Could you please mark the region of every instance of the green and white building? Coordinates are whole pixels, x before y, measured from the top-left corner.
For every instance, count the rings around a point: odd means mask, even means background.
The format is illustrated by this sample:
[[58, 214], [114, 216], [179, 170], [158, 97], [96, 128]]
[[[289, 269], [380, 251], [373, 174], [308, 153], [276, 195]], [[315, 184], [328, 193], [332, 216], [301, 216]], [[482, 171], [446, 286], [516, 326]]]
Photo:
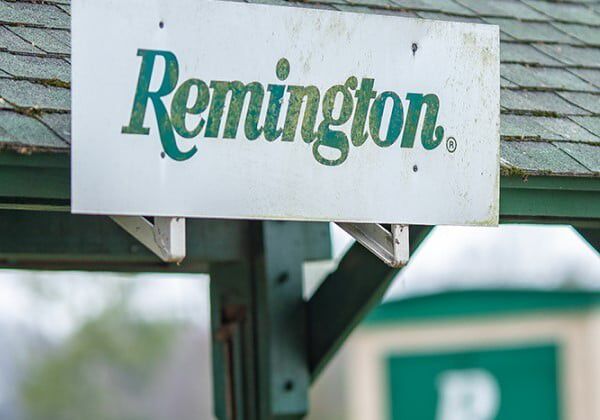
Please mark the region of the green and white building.
[[522, 420], [600, 420], [600, 293], [582, 291], [578, 292], [526, 290], [444, 291], [443, 292], [387, 302], [375, 309], [349, 339], [332, 364], [314, 386], [312, 419], [360, 420], [467, 419]]

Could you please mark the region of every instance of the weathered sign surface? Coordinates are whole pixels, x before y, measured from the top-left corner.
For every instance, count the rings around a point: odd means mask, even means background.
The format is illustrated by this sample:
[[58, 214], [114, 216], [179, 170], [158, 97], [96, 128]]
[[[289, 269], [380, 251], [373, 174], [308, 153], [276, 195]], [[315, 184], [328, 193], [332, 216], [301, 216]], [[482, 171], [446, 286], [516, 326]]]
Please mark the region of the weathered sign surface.
[[201, 0], [72, 0], [73, 80], [72, 210], [78, 213], [264, 219], [319, 220], [419, 224], [496, 224], [498, 219], [499, 139], [499, 36], [497, 27], [406, 18]]

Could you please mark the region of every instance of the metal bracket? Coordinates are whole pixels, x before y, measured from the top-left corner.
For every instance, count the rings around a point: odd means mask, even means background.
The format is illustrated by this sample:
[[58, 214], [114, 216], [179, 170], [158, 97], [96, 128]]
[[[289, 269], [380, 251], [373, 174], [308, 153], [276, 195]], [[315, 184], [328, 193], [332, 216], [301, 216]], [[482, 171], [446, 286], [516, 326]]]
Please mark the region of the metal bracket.
[[148, 218], [141, 216], [112, 216], [111, 218], [121, 227], [135, 238], [165, 262], [175, 263], [179, 263], [186, 257], [186, 229], [185, 218], [165, 217], [154, 217], [153, 224]]
[[336, 224], [357, 240], [361, 244], [384, 262], [390, 267], [399, 268], [404, 266], [408, 263], [409, 257], [409, 230], [408, 225], [391, 224], [391, 232], [379, 224], [373, 223], [340, 223]]

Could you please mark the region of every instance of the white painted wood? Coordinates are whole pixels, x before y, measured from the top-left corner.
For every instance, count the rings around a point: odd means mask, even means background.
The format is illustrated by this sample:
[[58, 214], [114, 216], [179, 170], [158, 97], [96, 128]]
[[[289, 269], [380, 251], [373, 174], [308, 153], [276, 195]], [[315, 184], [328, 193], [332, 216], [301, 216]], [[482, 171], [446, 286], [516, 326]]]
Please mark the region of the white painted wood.
[[391, 231], [389, 231], [379, 224], [342, 223], [338, 223], [339, 226], [389, 266], [397, 268], [405, 266], [409, 260], [409, 228], [405, 225], [391, 225]]
[[165, 262], [179, 263], [186, 257], [186, 239], [185, 218], [161, 217], [154, 217], [154, 225], [146, 217], [136, 216], [112, 216], [111, 218], [120, 226]]

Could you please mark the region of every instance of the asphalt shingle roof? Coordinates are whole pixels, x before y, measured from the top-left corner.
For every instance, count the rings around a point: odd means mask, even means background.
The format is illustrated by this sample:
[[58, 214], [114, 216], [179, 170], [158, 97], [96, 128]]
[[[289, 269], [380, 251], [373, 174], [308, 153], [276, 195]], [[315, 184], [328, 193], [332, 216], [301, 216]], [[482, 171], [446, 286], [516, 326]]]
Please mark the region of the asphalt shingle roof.
[[[600, 0], [564, 0], [560, 2], [537, 0], [306, 0], [302, 2], [287, 2], [280, 0], [257, 0], [262, 3], [322, 8], [365, 13], [381, 13], [420, 18], [495, 24], [501, 27], [501, 165], [504, 173], [528, 175], [542, 174], [596, 177], [600, 176]], [[70, 0], [0, 0], [0, 149], [12, 149], [31, 153], [39, 151], [69, 152], [70, 143]]]

